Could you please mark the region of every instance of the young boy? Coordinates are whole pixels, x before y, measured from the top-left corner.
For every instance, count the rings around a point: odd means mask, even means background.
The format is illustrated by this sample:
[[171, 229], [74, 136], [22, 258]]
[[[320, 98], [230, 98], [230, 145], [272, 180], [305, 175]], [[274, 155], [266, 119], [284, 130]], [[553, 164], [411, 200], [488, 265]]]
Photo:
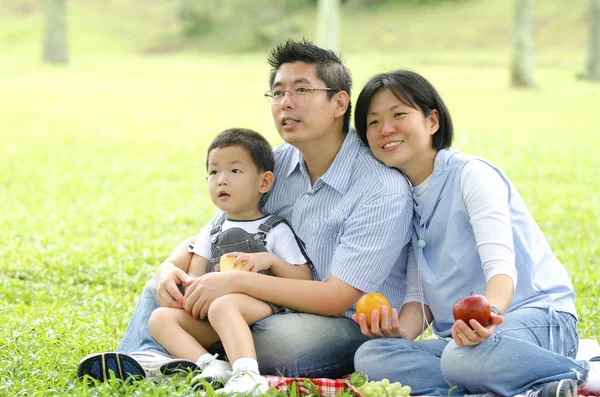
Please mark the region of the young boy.
[[[289, 278], [312, 280], [311, 268], [291, 229], [282, 218], [263, 215], [258, 208], [260, 198], [272, 187], [274, 161], [272, 148], [264, 137], [251, 130], [236, 128], [221, 132], [212, 142], [207, 151], [207, 179], [211, 201], [224, 213], [205, 227], [189, 250], [193, 254], [188, 271], [189, 276], [199, 277], [208, 272], [217, 271], [222, 256], [229, 256], [235, 268]], [[162, 307], [153, 312], [149, 321], [151, 336], [173, 356], [194, 361], [203, 372], [193, 379], [198, 382], [202, 377], [216, 388], [227, 382], [221, 393], [243, 392], [265, 393], [268, 388], [266, 379], [260, 375], [253, 341], [249, 326], [255, 322], [285, 309], [243, 294], [233, 294], [220, 297], [212, 303], [206, 320], [198, 320], [185, 310]], [[232, 365], [208, 353], [207, 349], [218, 341], [222, 342], [228, 358]]]

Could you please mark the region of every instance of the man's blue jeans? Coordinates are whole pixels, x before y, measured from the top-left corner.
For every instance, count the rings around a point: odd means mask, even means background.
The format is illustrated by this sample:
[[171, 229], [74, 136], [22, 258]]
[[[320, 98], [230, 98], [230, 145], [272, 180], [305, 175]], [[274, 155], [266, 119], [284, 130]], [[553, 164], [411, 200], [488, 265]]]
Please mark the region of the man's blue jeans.
[[577, 321], [572, 315], [539, 308], [524, 308], [505, 315], [503, 324], [497, 327], [494, 335], [479, 345], [468, 347], [457, 346], [454, 342], [441, 339], [413, 341], [401, 339], [376, 339], [363, 344], [358, 350], [355, 357], [356, 370], [362, 370], [373, 380], [387, 378], [392, 382], [399, 382], [411, 386], [413, 395], [460, 395], [493, 392], [500, 395], [515, 395], [529, 389], [538, 387], [545, 383], [563, 379], [587, 379], [589, 363], [575, 360], [578, 346]]
[[[286, 313], [273, 315], [254, 324], [251, 328], [261, 373], [294, 377], [325, 377], [336, 378], [352, 372], [354, 367], [354, 354], [359, 346], [369, 339], [360, 333], [360, 327], [349, 318], [334, 318], [302, 313]], [[149, 350], [166, 354], [165, 350], [152, 338], [148, 329], [148, 320], [153, 310], [159, 307], [156, 297], [156, 286], [155, 279], [151, 279], [146, 285], [137, 304], [128, 327], [116, 351], [126, 353]], [[207, 350], [222, 353], [222, 348], [219, 343]]]

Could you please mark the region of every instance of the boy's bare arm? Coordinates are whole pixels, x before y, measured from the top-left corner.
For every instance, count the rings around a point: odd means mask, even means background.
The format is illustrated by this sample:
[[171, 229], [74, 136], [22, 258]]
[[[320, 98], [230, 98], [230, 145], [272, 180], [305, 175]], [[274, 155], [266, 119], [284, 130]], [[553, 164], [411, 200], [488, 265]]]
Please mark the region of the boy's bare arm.
[[206, 273], [206, 271], [209, 261], [208, 259], [200, 255], [194, 254], [191, 259], [187, 273], [190, 277], [198, 277]]
[[226, 255], [236, 257], [233, 263], [235, 267], [240, 267], [243, 271], [259, 272], [263, 270], [270, 269], [277, 277], [297, 279], [308, 280], [313, 280], [311, 268], [308, 263], [295, 265], [287, 262], [280, 257], [274, 254], [266, 252], [252, 253], [233, 252]]

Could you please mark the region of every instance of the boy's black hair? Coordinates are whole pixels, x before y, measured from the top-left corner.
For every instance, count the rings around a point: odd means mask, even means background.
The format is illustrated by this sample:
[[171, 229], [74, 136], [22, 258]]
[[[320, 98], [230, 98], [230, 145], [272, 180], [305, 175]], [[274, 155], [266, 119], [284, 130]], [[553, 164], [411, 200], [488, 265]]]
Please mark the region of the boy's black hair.
[[425, 117], [429, 116], [434, 109], [438, 111], [439, 128], [432, 138], [432, 146], [438, 151], [451, 146], [453, 138], [453, 126], [450, 114], [443, 100], [431, 83], [418, 73], [406, 70], [397, 70], [393, 72], [378, 74], [370, 78], [360, 93], [356, 103], [356, 109], [354, 117], [355, 127], [361, 140], [368, 145], [367, 136], [367, 115], [370, 104], [374, 96], [383, 90], [388, 89], [402, 102], [406, 105], [421, 111]]
[[[352, 81], [351, 73], [344, 65], [340, 57], [333, 51], [324, 49], [305, 39], [299, 40], [290, 39], [274, 47], [268, 57], [268, 62], [271, 67], [269, 79], [269, 87], [273, 86], [276, 74], [282, 64], [300, 62], [316, 66], [316, 77], [324, 82], [326, 87], [345, 92], [351, 95]], [[349, 129], [352, 104], [349, 102], [344, 118], [343, 132], [347, 133]], [[329, 100], [336, 94], [336, 91], [327, 91]]]
[[218, 134], [211, 143], [207, 151], [206, 167], [208, 171], [208, 157], [211, 151], [217, 148], [225, 148], [235, 146], [239, 146], [245, 149], [251, 157], [254, 164], [257, 168], [259, 172], [264, 172], [268, 171], [273, 172], [274, 166], [274, 157], [272, 148], [268, 141], [260, 134], [250, 129], [242, 128], [230, 128]]

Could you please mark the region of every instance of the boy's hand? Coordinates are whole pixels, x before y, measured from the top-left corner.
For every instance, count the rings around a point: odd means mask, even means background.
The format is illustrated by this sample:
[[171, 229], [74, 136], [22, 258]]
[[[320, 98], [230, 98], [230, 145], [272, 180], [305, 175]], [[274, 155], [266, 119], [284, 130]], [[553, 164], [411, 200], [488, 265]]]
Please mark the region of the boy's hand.
[[492, 313], [491, 318], [492, 323], [486, 327], [483, 327], [478, 321], [471, 319], [470, 322], [471, 327], [461, 320], [457, 320], [452, 327], [452, 338], [458, 346], [473, 346], [483, 342], [486, 339], [494, 333], [496, 326], [503, 322], [503, 316]]
[[398, 319], [398, 313], [396, 309], [392, 309], [391, 318], [391, 325], [388, 316], [388, 306], [382, 306], [381, 311], [381, 319], [379, 315], [379, 311], [374, 310], [372, 313], [371, 324], [370, 329], [367, 323], [366, 316], [363, 314], [358, 315], [353, 313], [352, 319], [360, 325], [361, 331], [362, 334], [371, 338], [406, 338], [405, 332], [400, 326]]
[[233, 252], [225, 255], [236, 257], [234, 264], [233, 262], [234, 267], [239, 267], [246, 271], [257, 272], [268, 269], [277, 264], [281, 259], [277, 256], [268, 252], [252, 253]]

